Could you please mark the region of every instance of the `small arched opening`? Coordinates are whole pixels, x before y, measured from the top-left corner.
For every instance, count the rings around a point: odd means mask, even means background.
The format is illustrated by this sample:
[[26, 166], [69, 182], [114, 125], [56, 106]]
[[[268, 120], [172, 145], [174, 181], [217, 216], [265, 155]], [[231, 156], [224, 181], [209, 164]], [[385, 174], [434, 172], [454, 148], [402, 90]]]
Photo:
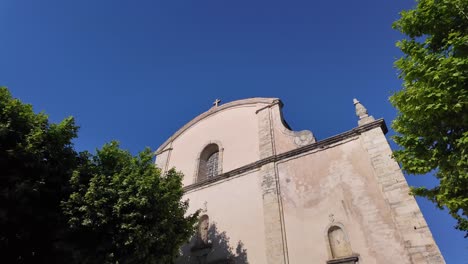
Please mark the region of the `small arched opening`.
[[346, 235], [344, 231], [341, 227], [337, 226], [334, 225], [329, 228], [328, 233], [328, 237], [331, 253], [333, 259], [336, 259], [348, 257], [353, 255], [352, 251], [351, 246]]

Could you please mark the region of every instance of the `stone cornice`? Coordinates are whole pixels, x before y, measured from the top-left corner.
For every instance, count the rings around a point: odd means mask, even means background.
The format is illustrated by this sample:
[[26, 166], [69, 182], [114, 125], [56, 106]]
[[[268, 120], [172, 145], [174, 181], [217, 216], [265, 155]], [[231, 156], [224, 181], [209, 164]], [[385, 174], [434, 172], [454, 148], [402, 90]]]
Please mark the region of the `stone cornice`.
[[263, 98], [257, 97], [255, 98], [251, 98], [240, 100], [234, 101], [214, 107], [196, 117], [186, 124], [175, 133], [160, 146], [155, 152], [156, 155], [162, 153], [168, 144], [174, 140], [189, 128], [197, 123], [202, 120], [216, 113], [227, 109], [244, 105], [252, 105], [260, 103], [267, 104], [269, 105], [277, 102], [282, 104], [279, 98]]
[[272, 162], [276, 162], [308, 152], [317, 149], [321, 149], [359, 135], [374, 128], [381, 128], [383, 133], [386, 134], [388, 130], [384, 120], [382, 118], [366, 124], [350, 130], [320, 141], [313, 143], [282, 153], [251, 163], [230, 171], [226, 172], [215, 177], [204, 180], [184, 187], [184, 191], [190, 191], [209, 184], [244, 173], [248, 171], [262, 167], [262, 166]]
[[359, 260], [359, 256], [358, 254], [354, 254], [354, 255], [346, 257], [335, 259], [329, 260], [328, 259], [327, 264], [338, 264], [342, 263], [344, 264], [351, 263], [355, 263]]

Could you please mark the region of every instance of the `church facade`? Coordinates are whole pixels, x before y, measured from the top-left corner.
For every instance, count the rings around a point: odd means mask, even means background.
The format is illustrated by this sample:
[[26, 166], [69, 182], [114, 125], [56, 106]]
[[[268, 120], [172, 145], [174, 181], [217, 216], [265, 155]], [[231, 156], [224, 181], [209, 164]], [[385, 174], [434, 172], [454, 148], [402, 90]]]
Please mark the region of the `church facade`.
[[391, 157], [391, 150], [385, 135], [387, 129], [383, 119], [375, 120], [358, 100], [354, 101], [359, 123], [355, 128], [323, 140], [317, 141], [311, 131], [292, 131], [284, 120], [282, 114], [282, 102], [276, 98], [249, 98], [220, 105], [218, 100], [211, 109], [195, 118], [180, 129], [157, 149], [156, 165], [164, 171], [174, 167], [185, 175], [183, 180], [185, 196], [189, 201], [191, 212], [201, 209], [198, 233], [181, 250], [181, 256], [176, 263], [306, 264], [315, 263], [404, 264], [445, 263], [422, 214], [414, 198], [408, 194], [409, 188], [399, 166]]

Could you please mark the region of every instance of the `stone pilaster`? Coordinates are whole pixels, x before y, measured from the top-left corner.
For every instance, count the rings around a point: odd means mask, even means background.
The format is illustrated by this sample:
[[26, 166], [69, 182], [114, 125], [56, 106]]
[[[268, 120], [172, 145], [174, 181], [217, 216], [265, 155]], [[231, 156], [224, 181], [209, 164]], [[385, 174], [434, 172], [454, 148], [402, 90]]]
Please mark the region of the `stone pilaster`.
[[168, 148], [160, 152], [156, 153], [156, 160], [155, 162], [157, 167], [161, 169], [162, 173], [166, 173], [168, 170], [168, 166], [172, 149], [171, 147]]
[[[283, 218], [279, 196], [279, 187], [278, 176], [275, 167], [275, 163], [272, 162], [262, 166], [259, 172], [261, 176], [261, 186], [262, 190], [264, 215], [267, 264], [283, 264], [287, 263], [285, 241], [283, 233]], [[259, 130], [259, 145], [260, 159], [262, 159], [275, 155], [271, 114], [271, 109], [267, 107], [257, 111]]]
[[381, 128], [375, 128], [362, 133], [361, 138], [362, 144], [369, 154], [376, 178], [381, 187], [381, 189], [390, 206], [394, 221], [403, 241], [402, 242], [413, 264], [431, 263], [432, 264], [441, 264], [445, 262], [435, 242], [424, 218], [413, 196], [409, 195], [409, 188], [405, 178], [397, 162], [391, 157], [392, 152], [387, 140]]

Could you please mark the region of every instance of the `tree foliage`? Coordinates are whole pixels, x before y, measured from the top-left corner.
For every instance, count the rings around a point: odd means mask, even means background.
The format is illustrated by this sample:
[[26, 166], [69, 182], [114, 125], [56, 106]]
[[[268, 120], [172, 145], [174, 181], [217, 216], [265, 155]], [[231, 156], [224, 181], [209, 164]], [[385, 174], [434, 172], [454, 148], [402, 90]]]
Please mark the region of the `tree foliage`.
[[468, 65], [468, 0], [418, 0], [415, 9], [401, 12], [401, 17], [393, 24], [394, 28], [408, 36], [396, 44], [405, 55], [394, 63], [400, 72], [399, 76], [403, 81], [403, 89], [395, 93], [390, 99], [399, 112], [392, 125], [398, 135], [393, 138], [403, 148], [394, 152], [394, 157], [399, 161], [406, 172], [413, 174], [425, 174], [432, 171], [440, 182], [438, 186], [430, 189], [422, 187], [411, 189], [414, 194], [428, 198], [441, 208], [447, 207], [450, 213], [458, 222], [456, 228], [468, 232]]
[[43, 113], [35, 114], [31, 105], [21, 103], [18, 99], [14, 99], [6, 88], [0, 88], [0, 250], [3, 263], [65, 263], [65, 254], [60, 245], [66, 228], [66, 221], [61, 211], [60, 202], [67, 197], [68, 180], [77, 164], [76, 153], [73, 148], [72, 139], [76, 137], [78, 129], [74, 122], [73, 118], [68, 118], [57, 124], [49, 124], [48, 117]]
[[181, 182], [183, 175], [171, 169], [166, 175], [162, 176], [160, 170], [155, 167], [153, 161], [153, 155], [149, 149], [144, 150], [137, 157], [133, 157], [129, 152], [121, 150], [115, 141], [106, 145], [84, 166], [74, 173], [71, 182], [73, 191], [69, 200], [63, 203], [64, 208], [73, 232], [72, 237], [76, 244], [75, 257], [78, 263], [172, 263], [183, 243], [187, 241], [193, 233], [198, 213], [185, 217], [188, 201], [181, 202], [183, 191]]
[[135, 157], [120, 148], [116, 142], [108, 143], [94, 155], [87, 152], [78, 153], [74, 150], [72, 141], [77, 135], [78, 128], [72, 118], [68, 118], [57, 124], [50, 123], [44, 113], [35, 114], [31, 106], [13, 98], [6, 88], [0, 88], [0, 252], [2, 263], [171, 263], [178, 254], [180, 246], [191, 237], [198, 214], [186, 215], [188, 202], [181, 201], [183, 194], [181, 174], [171, 169], [165, 176], [154, 166], [152, 153], [148, 148]]

